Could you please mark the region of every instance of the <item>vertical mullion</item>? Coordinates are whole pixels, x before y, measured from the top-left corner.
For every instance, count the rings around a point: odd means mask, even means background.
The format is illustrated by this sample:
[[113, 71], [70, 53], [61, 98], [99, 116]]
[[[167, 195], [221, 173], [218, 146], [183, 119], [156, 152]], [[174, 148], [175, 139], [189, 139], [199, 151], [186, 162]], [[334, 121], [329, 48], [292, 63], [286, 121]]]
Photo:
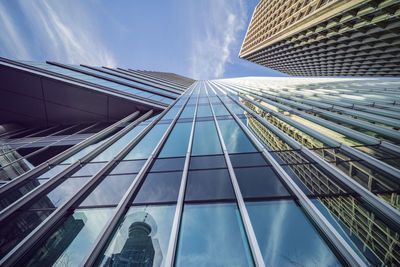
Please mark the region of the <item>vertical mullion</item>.
[[187, 154], [186, 152], [184, 167], [182, 175], [178, 197], [177, 204], [175, 212], [169, 241], [165, 263], [165, 266], [174, 266], [175, 259], [180, 227], [182, 216], [186, 186], [187, 182], [188, 172], [192, 147], [194, 136], [194, 132], [196, 120], [199, 98], [201, 88], [198, 83], [199, 91], [197, 97], [196, 106], [193, 117], [192, 126], [190, 134], [190, 138], [188, 143]]
[[[362, 260], [334, 228], [297, 185], [260, 142], [243, 123], [231, 109], [225, 103], [223, 99], [219, 98], [241, 128], [262, 153], [268, 162], [270, 162], [273, 168], [279, 175], [291, 191], [297, 198], [300, 204], [316, 225], [320, 229], [343, 258], [350, 266], [365, 266], [365, 264]], [[218, 87], [219, 90], [222, 90]]]
[[239, 210], [243, 223], [243, 224], [247, 238], [253, 258], [255, 265], [259, 267], [265, 266], [265, 265], [258, 243], [252, 226], [250, 220], [240, 189], [228, 152], [225, 144], [223, 138], [218, 122], [216, 118], [215, 113], [207, 92], [207, 95], [211, 109], [214, 121], [220, 141], [230, 176], [231, 182], [233, 187]]
[[[106, 245], [108, 240], [110, 239], [115, 227], [117, 227], [119, 222], [129, 208], [130, 202], [134, 195], [136, 190], [145, 176], [145, 175], [163, 146], [168, 137], [175, 125], [178, 118], [182, 112], [190, 98], [190, 95], [184, 103], [178, 113], [170, 124], [168, 128], [139, 172], [123, 197], [116, 208], [114, 213], [103, 228], [101, 232], [88, 253], [87, 254], [81, 264], [81, 266], [93, 266], [102, 251]], [[152, 123], [156, 124], [164, 115], [181, 97], [181, 96], [161, 114]], [[121, 157], [125, 155], [129, 152], [132, 147], [127, 146], [124, 150], [120, 152]], [[192, 91], [190, 94], [194, 93]]]

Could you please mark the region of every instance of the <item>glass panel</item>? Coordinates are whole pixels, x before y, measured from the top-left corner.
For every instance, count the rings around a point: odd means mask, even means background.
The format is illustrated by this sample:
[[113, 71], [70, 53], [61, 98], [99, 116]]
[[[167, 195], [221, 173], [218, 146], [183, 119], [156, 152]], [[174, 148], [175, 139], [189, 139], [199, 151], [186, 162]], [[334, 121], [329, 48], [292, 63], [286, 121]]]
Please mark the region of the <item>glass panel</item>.
[[279, 201], [257, 202], [247, 202], [246, 205], [260, 249], [264, 259], [266, 266], [341, 266], [339, 261], [316, 231], [297, 205], [293, 201], [285, 200]]
[[123, 136], [114, 143], [109, 147], [92, 160], [92, 162], [103, 161], [108, 161], [115, 157], [122, 149], [140, 133], [145, 127], [144, 125], [138, 125]]
[[237, 167], [256, 166], [264, 166], [268, 165], [261, 153], [247, 153], [245, 154], [230, 154], [229, 156], [233, 167]]
[[256, 167], [254, 168], [236, 168], [234, 169], [243, 197], [246, 198], [271, 197], [288, 196], [290, 195], [283, 185], [280, 181], [278, 177], [273, 170], [269, 167]]
[[89, 163], [83, 166], [83, 167], [73, 174], [72, 173], [71, 177], [84, 176], [91, 176], [97, 173], [100, 169], [104, 167], [107, 163]]
[[136, 176], [134, 173], [129, 175], [110, 175], [104, 178], [101, 182], [88, 196], [79, 206], [86, 206], [109, 205], [117, 205], [133, 181]]
[[181, 229], [178, 244], [176, 260], [176, 266], [253, 266], [253, 263], [238, 210], [235, 204], [226, 203], [222, 204], [185, 205], [184, 208]]
[[162, 149], [159, 155], [160, 158], [165, 157], [172, 157], [185, 156], [188, 148], [188, 144], [190, 136], [191, 131], [192, 123], [177, 123], [174, 127], [172, 131]]
[[138, 173], [144, 164], [146, 160], [138, 160], [132, 161], [120, 161], [114, 168], [110, 173], [111, 174], [121, 174], [134, 173]]
[[[208, 103], [206, 104], [199, 104], [197, 112], [197, 117], [205, 117], [212, 116], [211, 108], [210, 107]], [[206, 100], [207, 102], [209, 101], [207, 100]]]
[[68, 200], [79, 190], [83, 187], [83, 185], [92, 177], [84, 177], [80, 178], [69, 178], [67, 179], [47, 194], [47, 195], [43, 196], [36, 200], [34, 204], [30, 206], [31, 209], [35, 209], [52, 208], [58, 207]]
[[222, 151], [218, 136], [215, 125], [213, 121], [206, 121], [202, 122], [196, 122], [194, 136], [192, 151], [192, 155], [201, 155], [218, 154], [222, 154]]
[[257, 151], [253, 145], [243, 131], [239, 126], [234, 120], [217, 120], [226, 146], [229, 153], [255, 152]]
[[190, 163], [189, 168], [192, 169], [203, 169], [222, 168], [226, 168], [225, 156], [221, 155], [215, 155], [213, 156], [192, 156], [190, 159]]
[[57, 165], [53, 167], [46, 172], [39, 176], [38, 179], [45, 178], [51, 178], [65, 169], [71, 165]]
[[101, 257], [97, 265], [104, 266], [163, 266], [165, 261], [173, 218], [175, 210], [175, 206], [143, 206], [139, 207], [131, 207], [125, 217], [120, 224], [115, 234], [105, 252]]
[[113, 209], [108, 208], [106, 209], [81, 209], [77, 210], [70, 216], [64, 219], [61, 225], [58, 226], [54, 232], [53, 232], [43, 240], [34, 248], [29, 251], [16, 265], [19, 266], [78, 266], [81, 262], [107, 221], [111, 216]]
[[166, 173], [149, 173], [145, 179], [143, 184], [139, 190], [133, 202], [134, 203], [145, 203], [166, 202], [177, 201], [181, 180], [182, 172], [170, 172]]
[[159, 171], [171, 171], [182, 170], [184, 166], [185, 158], [181, 157], [182, 158], [171, 158], [159, 159], [155, 160], [155, 161], [150, 171], [150, 172]]
[[156, 124], [141, 140], [128, 154], [124, 159], [126, 160], [133, 159], [147, 159], [158, 143], [165, 132], [169, 125], [170, 124]]
[[220, 200], [233, 199], [235, 198], [229, 175], [227, 169], [221, 169], [217, 170], [189, 171], [188, 177], [186, 193], [185, 198], [186, 201], [195, 200]]
[[230, 115], [230, 114], [226, 108], [221, 104], [213, 104], [213, 108], [216, 116], [221, 116]]
[[180, 116], [180, 119], [187, 118], [193, 118], [194, 116], [194, 114], [196, 106], [194, 105], [186, 105]]

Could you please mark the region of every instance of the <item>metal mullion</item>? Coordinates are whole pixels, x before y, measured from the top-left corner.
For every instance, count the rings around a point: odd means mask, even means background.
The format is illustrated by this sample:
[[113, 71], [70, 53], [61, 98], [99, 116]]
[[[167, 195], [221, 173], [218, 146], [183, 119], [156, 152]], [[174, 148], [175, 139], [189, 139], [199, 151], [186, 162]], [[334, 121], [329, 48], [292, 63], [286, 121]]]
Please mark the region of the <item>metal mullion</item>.
[[323, 159], [318, 156], [305, 147], [300, 144], [292, 138], [276, 127], [272, 125], [267, 121], [255, 112], [250, 109], [232, 97], [227, 96], [240, 106], [244, 110], [252, 115], [262, 124], [280, 137], [286, 142], [291, 142], [290, 145], [292, 144], [313, 160], [315, 161], [318, 166], [319, 166], [359, 195], [364, 200], [370, 205], [376, 209], [378, 213], [391, 220], [397, 227], [400, 227], [400, 212], [381, 199], [371, 192], [366, 189], [354, 180], [349, 177], [328, 163]]
[[82, 64], [80, 66], [90, 69], [107, 74], [116, 76], [116, 77], [124, 79], [128, 81], [130, 81], [141, 84], [142, 85], [153, 87], [158, 89], [163, 90], [167, 92], [175, 94], [175, 97], [177, 97], [181, 94], [172, 90], [160, 87], [157, 85], [152, 85], [147, 83], [143, 81], [133, 79], [132, 77], [128, 77], [121, 75], [122, 73], [115, 72], [113, 73], [103, 68], [94, 67]]
[[[166, 83], [170, 84], [174, 86], [183, 87], [181, 88], [186, 88], [188, 87], [184, 85], [179, 83], [174, 82], [170, 80], [169, 80], [154, 76], [155, 75], [150, 75], [147, 73], [139, 72], [135, 70], [129, 69], [126, 70], [122, 69], [122, 70], [130, 72], [143, 77], [147, 77], [148, 79], [152, 79], [157, 80], [157, 81]], [[118, 69], [120, 69], [119, 67]]]
[[265, 265], [252, 225], [243, 198], [231, 161], [225, 144], [223, 138], [216, 116], [207, 91], [207, 95], [217, 131], [220, 141], [225, 159], [227, 165], [235, 195], [236, 197], [237, 203], [242, 220], [246, 235], [254, 262], [256, 266], [261, 267]]
[[231, 109], [225, 103], [222, 98], [218, 96], [225, 107], [231, 114], [235, 120], [257, 148], [262, 153], [266, 160], [270, 163], [272, 167], [279, 175], [291, 191], [297, 198], [301, 206], [314, 222], [317, 226], [324, 234], [339, 253], [350, 266], [366, 266], [364, 262], [334, 228], [297, 185], [260, 142], [243, 123]]
[[[75, 132], [76, 133], [64, 137], [55, 142], [48, 145], [37, 150], [32, 152], [29, 154], [14, 161], [8, 164], [1, 167], [0, 170], [8, 166], [24, 159], [26, 159], [36, 154], [41, 152], [54, 145], [70, 137], [80, 133], [94, 127], [95, 126], [99, 124], [100, 123], [97, 123], [92, 125], [80, 130], [81, 131]], [[33, 141], [32, 143], [28, 143], [30, 144], [34, 143]], [[67, 128], [68, 129], [63, 129], [65, 130], [69, 129]], [[12, 150], [15, 151], [17, 150]], [[44, 138], [46, 138], [45, 136]]]
[[[18, 148], [19, 149], [25, 146], [26, 145], [35, 143], [43, 139], [53, 135], [61, 132], [64, 131], [68, 130], [74, 127], [76, 127], [76, 125], [74, 125], [67, 128], [63, 129], [59, 131], [44, 137], [42, 137], [36, 140], [21, 146], [16, 148], [12, 150], [7, 152], [7, 154], [12, 152], [16, 152]], [[41, 149], [39, 149], [25, 156], [21, 156], [21, 158], [17, 159], [12, 162], [10, 162], [7, 164], [0, 167], [0, 170], [4, 169], [5, 167], [10, 166], [10, 165], [15, 163], [23, 159], [25, 159], [35, 154], [36, 154], [43, 150]]]
[[9, 216], [45, 191], [50, 188], [66, 176], [77, 170], [77, 168], [87, 163], [98, 155], [114, 143], [138, 124], [142, 121], [150, 116], [152, 112], [150, 111], [131, 123], [121, 131], [117, 133], [109, 140], [98, 147], [81, 158], [53, 177], [21, 197], [6, 208], [0, 211], [0, 222], [4, 221]]
[[[119, 221], [122, 218], [129, 207], [131, 200], [134, 195], [136, 190], [145, 176], [145, 175], [163, 146], [168, 137], [175, 125], [179, 117], [190, 98], [189, 96], [179, 111], [154, 149], [129, 187], [116, 208], [114, 213], [103, 228], [98, 237], [80, 265], [81, 266], [93, 266], [98, 257], [107, 243]], [[182, 96], [181, 96], [172, 104], [151, 123], [151, 128], [167, 113]], [[133, 147], [133, 145], [129, 145], [118, 154], [121, 158], [127, 154]]]
[[31, 130], [28, 128], [21, 128], [23, 129], [19, 129], [3, 133], [4, 134], [0, 134], [0, 139], [7, 139], [11, 138], [9, 136], [20, 134], [23, 132]]
[[192, 125], [187, 151], [185, 158], [184, 168], [183, 171], [179, 190], [177, 203], [173, 221], [167, 252], [165, 263], [165, 266], [174, 266], [175, 259], [180, 227], [181, 222], [184, 203], [184, 199], [186, 188], [188, 173], [189, 166], [192, 147], [194, 136], [194, 132], [195, 126], [198, 107], [199, 98], [201, 87], [200, 88], [197, 97], [196, 106], [193, 117]]
[[128, 121], [136, 117], [140, 113], [137, 111], [126, 117], [93, 135], [77, 144], [63, 152], [55, 156], [49, 160], [39, 165], [33, 169], [15, 178], [9, 182], [4, 185], [0, 187], [0, 195], [17, 186], [24, 181], [35, 175], [39, 173], [43, 170], [51, 165], [54, 165], [59, 163], [76, 153], [90, 145], [99, 140], [111, 132], [116, 128]]
[[[39, 134], [48, 130], [54, 128], [58, 127], [58, 125], [54, 126], [52, 126], [52, 127], [41, 130], [36, 132], [35, 130], [35, 132], [23, 137], [21, 137], [15, 140], [10, 140], [12, 141], [5, 144], [1, 144], [4, 145], [8, 145], [12, 144], [17, 143], [22, 139], [30, 137], [34, 135]], [[22, 140], [21, 142], [23, 142]]]
[[[0, 260], [0, 266], [12, 266], [22, 255], [26, 253], [28, 249], [32, 246], [50, 230], [68, 211], [72, 207], [82, 198], [88, 190], [92, 189], [107, 171], [109, 171], [115, 164], [119, 160], [130, 151], [129, 150], [136, 145], [151, 128], [155, 125], [156, 120], [151, 123], [136, 136], [129, 144], [101, 169], [97, 173], [93, 175], [91, 179], [83, 185], [79, 191], [70, 199], [54, 211], [27, 236], [5, 256]], [[153, 112], [151, 110], [130, 124], [134, 126], [142, 121], [149, 116]], [[119, 132], [113, 137], [118, 136], [114, 141], [122, 137], [122, 134], [117, 135], [122, 132]], [[165, 109], [159, 116], [163, 116], [169, 109]], [[104, 146], [102, 151], [111, 145]], [[94, 157], [100, 153], [101, 151], [99, 153], [95, 153]], [[102, 145], [108, 144], [107, 142]], [[54, 179], [53, 177], [50, 181]]]
[[336, 146], [340, 148], [350, 154], [350, 155], [363, 160], [370, 164], [377, 169], [385, 173], [390, 175], [395, 182], [400, 182], [400, 170], [371, 156], [360, 151], [354, 148], [348, 146], [324, 134], [320, 133], [313, 129], [298, 122], [296, 122], [284, 115], [274, 111], [240, 94], [238, 94], [239, 97], [251, 103], [261, 109], [269, 113], [275, 117], [283, 121], [291, 126], [301, 130], [303, 132], [325, 143], [334, 147]]
[[165, 82], [160, 82], [153, 80], [153, 81], [148, 78], [138, 76], [121, 69], [115, 69], [103, 66], [102, 68], [107, 69], [107, 70], [123, 74], [134, 78], [139, 80], [148, 82], [159, 85], [168, 87], [174, 90], [177, 90], [181, 92], [176, 92], [179, 94], [185, 92], [185, 90], [176, 86], [166, 84]]
[[87, 75], [101, 79], [108, 81], [128, 87], [138, 90], [147, 92], [153, 94], [172, 99], [176, 99], [175, 96], [171, 96], [167, 94], [160, 92], [154, 91], [150, 89], [144, 88], [139, 86], [135, 86], [127, 82], [122, 81], [114, 78], [107, 77], [103, 75], [88, 71], [82, 69], [67, 65], [55, 62], [50, 61], [46, 61], [47, 64], [53, 65], [67, 69]]

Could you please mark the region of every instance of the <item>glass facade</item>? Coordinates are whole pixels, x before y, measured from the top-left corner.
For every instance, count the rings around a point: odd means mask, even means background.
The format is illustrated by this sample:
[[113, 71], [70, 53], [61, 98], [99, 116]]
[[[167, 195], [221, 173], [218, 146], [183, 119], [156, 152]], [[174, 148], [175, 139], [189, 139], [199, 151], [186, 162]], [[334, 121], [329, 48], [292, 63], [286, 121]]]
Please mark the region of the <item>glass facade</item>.
[[[194, 82], [174, 74], [108, 69], [106, 78], [122, 71], [116, 79], [128, 83], [132, 73], [135, 80], [164, 88], [176, 87], [175, 92], [184, 92], [162, 111], [147, 115], [146, 110], [119, 121], [106, 124], [65, 150], [50, 155], [45, 164], [32, 165], [27, 171], [7, 178], [0, 188], [0, 265], [31, 266], [75, 266], [84, 264], [91, 266], [344, 266], [395, 266], [400, 264], [399, 166], [398, 128], [392, 125], [399, 120], [392, 115], [400, 111], [395, 93], [400, 84], [397, 80], [377, 79], [373, 80], [321, 79], [298, 80], [265, 78], [244, 78]], [[30, 152], [11, 145], [29, 143], [26, 138], [46, 137], [66, 127], [46, 128], [32, 130], [21, 128], [0, 133], [1, 140], [8, 149], [0, 157], [18, 152], [23, 159]], [[359, 109], [343, 110], [321, 105], [330, 100], [329, 95], [348, 101], [356, 100], [353, 105], [364, 105], [363, 113], [358, 114]], [[103, 75], [101, 70], [79, 67], [97, 75]], [[370, 109], [372, 95], [378, 95], [374, 107]], [[69, 69], [62, 74], [70, 76], [73, 70]], [[86, 125], [76, 129], [88, 131]], [[388, 88], [379, 93], [376, 88]]]

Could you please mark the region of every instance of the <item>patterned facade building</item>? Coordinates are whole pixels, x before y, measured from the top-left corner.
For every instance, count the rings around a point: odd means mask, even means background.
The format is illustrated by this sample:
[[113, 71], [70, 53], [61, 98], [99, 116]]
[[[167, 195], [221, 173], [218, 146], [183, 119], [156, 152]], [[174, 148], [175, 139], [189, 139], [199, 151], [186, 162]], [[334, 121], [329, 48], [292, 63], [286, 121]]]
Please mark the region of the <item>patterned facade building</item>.
[[367, 0], [269, 0], [262, 0], [255, 9], [239, 54], [240, 58], [295, 76], [388, 76], [395, 77], [400, 76], [400, 63], [399, 59], [400, 49], [400, 17], [400, 1], [396, 0], [381, 1]]

